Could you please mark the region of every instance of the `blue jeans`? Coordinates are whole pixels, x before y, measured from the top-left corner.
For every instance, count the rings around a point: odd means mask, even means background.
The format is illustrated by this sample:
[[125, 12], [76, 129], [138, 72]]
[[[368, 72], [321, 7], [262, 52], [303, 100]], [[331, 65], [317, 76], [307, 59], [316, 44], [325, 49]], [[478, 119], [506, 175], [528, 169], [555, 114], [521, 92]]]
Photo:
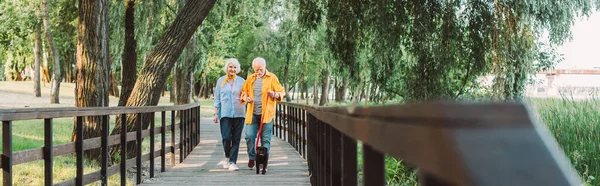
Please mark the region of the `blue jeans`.
[[229, 158], [230, 163], [236, 163], [238, 156], [240, 142], [241, 138], [241, 134], [243, 129], [244, 123], [245, 118], [233, 118], [223, 117], [220, 122], [220, 126], [223, 146], [226, 158]]
[[[257, 115], [253, 114], [253, 117], [252, 122], [250, 125], [246, 125], [245, 138], [247, 144], [247, 148], [248, 154], [250, 160], [255, 160], [256, 155], [255, 142], [260, 125], [261, 119], [261, 115]], [[267, 154], [270, 150], [270, 144], [273, 126], [273, 121], [271, 121], [271, 122], [263, 124], [261, 135], [261, 141], [260, 146], [267, 148]]]

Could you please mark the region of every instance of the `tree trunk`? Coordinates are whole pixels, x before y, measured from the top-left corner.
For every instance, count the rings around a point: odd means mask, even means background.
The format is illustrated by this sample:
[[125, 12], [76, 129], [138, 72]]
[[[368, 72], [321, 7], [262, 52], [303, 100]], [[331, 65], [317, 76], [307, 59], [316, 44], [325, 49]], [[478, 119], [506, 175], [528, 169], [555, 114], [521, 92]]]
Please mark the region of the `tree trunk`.
[[318, 104], [318, 99], [319, 101], [318, 96], [317, 83], [317, 79], [315, 76], [314, 80], [313, 93], [313, 104], [316, 105]]
[[196, 42], [195, 41], [195, 37], [192, 37], [190, 41], [187, 44], [186, 49], [185, 47], [186, 52], [181, 61], [180, 60], [181, 64], [176, 68], [176, 73], [178, 77], [176, 85], [177, 94], [176, 103], [177, 105], [181, 105], [190, 103], [191, 87], [192, 80], [191, 77], [194, 69], [195, 49]]
[[118, 106], [124, 106], [129, 98], [134, 86], [136, 79], [137, 57], [136, 46], [137, 48], [137, 42], [135, 39], [135, 18], [134, 16], [135, 0], [128, 0], [125, 4], [126, 8], [125, 13], [125, 34], [124, 39], [125, 39], [123, 55], [122, 60], [122, 79], [121, 94], [119, 99]]
[[176, 68], [175, 70], [174, 68], [171, 76], [170, 87], [170, 102], [175, 103], [176, 103], [177, 93], [177, 81], [179, 77], [178, 76]]
[[109, 88], [109, 96], [113, 96], [117, 97], [119, 96], [119, 92], [117, 80], [115, 73], [111, 71], [110, 73]]
[[303, 80], [299, 85], [300, 87], [300, 99], [309, 99], [306, 96], [306, 88], [307, 88], [305, 83], [304, 82]]
[[42, 77], [42, 81], [44, 84], [45, 87], [45, 83], [50, 83], [50, 78], [48, 60], [48, 53], [46, 49], [46, 47], [44, 47], [44, 42], [42, 39], [42, 49], [43, 65], [41, 68]]
[[33, 77], [34, 85], [34, 96], [37, 97], [41, 97], [40, 80], [40, 69], [41, 51], [40, 51], [42, 47], [41, 44], [41, 29], [39, 24], [38, 23], [35, 27], [34, 49], [34, 79]]
[[43, 17], [43, 22], [45, 29], [47, 39], [49, 44], [53, 59], [54, 64], [53, 71], [51, 91], [50, 98], [50, 102], [53, 104], [59, 104], [59, 93], [61, 80], [61, 72], [59, 54], [53, 41], [52, 35], [50, 27], [48, 11], [47, 4], [47, 0], [43, 0], [42, 9]]
[[[108, 4], [107, 0], [79, 0], [78, 42], [77, 45], [77, 74], [76, 97], [76, 107], [107, 107], [109, 102], [108, 91], [108, 77], [110, 72], [108, 42]], [[91, 117], [84, 117], [84, 139], [99, 137], [101, 134], [101, 117], [97, 116]], [[85, 151], [85, 155], [92, 160], [99, 160], [100, 156], [99, 149]], [[72, 140], [76, 138], [74, 128]]]
[[[147, 57], [144, 62], [133, 90], [127, 102], [126, 106], [153, 106], [157, 105], [162, 91], [165, 85], [167, 77], [171, 71], [176, 61], [182, 52], [184, 47], [208, 14], [217, 0], [208, 0], [206, 1], [189, 1], [178, 14], [173, 22], [166, 30], [161, 38]], [[133, 131], [134, 125], [140, 118], [136, 117], [127, 117], [127, 121], [126, 125], [127, 131]], [[127, 146], [129, 156], [135, 155], [135, 142], [129, 142]], [[112, 134], [116, 134], [120, 133], [123, 124], [118, 119]], [[143, 130], [149, 126], [149, 122], [143, 122]]]
[[201, 83], [200, 83], [201, 81], [200, 80], [196, 80], [195, 82], [194, 80], [194, 87], [192, 93], [195, 97], [199, 97], [199, 96], [201, 89]]
[[[291, 31], [288, 35], [287, 49], [286, 52], [286, 61], [284, 65], [284, 81], [283, 79], [284, 86], [284, 90], [288, 91], [288, 84], [289, 72], [289, 68], [291, 56], [291, 51], [292, 45], [291, 41], [292, 37]], [[285, 94], [284, 97], [285, 97], [287, 102], [290, 102], [291, 100], [289, 94]]]
[[328, 92], [329, 86], [329, 73], [327, 70], [323, 70], [325, 71], [322, 71], [322, 81], [321, 96], [320, 103], [319, 101], [319, 106], [322, 106], [327, 103]]

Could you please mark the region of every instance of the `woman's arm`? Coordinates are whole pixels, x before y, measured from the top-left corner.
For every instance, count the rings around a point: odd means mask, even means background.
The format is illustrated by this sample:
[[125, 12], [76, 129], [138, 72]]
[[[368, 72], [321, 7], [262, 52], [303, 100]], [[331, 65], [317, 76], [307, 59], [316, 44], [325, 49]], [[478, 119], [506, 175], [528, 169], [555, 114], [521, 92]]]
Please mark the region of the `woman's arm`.
[[213, 121], [216, 123], [218, 123], [218, 115], [220, 107], [221, 107], [220, 92], [219, 80], [221, 80], [221, 77], [217, 82], [215, 86], [214, 96], [213, 111]]

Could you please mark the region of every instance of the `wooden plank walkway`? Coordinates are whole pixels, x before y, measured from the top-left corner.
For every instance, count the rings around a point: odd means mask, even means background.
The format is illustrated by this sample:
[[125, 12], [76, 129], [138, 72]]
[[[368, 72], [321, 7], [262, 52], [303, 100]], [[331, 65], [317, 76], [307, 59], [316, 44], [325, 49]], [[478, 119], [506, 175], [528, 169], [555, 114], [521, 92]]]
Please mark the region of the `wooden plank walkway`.
[[265, 175], [255, 174], [255, 169], [249, 169], [247, 166], [248, 159], [244, 131], [241, 137], [239, 153], [237, 164], [240, 169], [239, 171], [231, 171], [222, 168], [224, 156], [219, 126], [209, 119], [201, 119], [201, 142], [182, 163], [172, 168], [168, 168], [166, 172], [156, 174], [156, 178], [145, 179], [141, 185], [153, 186], [158, 185], [237, 185], [251, 186], [254, 185], [258, 186], [269, 185], [310, 185], [307, 163], [295, 150], [291, 145], [275, 136], [272, 138], [268, 171]]

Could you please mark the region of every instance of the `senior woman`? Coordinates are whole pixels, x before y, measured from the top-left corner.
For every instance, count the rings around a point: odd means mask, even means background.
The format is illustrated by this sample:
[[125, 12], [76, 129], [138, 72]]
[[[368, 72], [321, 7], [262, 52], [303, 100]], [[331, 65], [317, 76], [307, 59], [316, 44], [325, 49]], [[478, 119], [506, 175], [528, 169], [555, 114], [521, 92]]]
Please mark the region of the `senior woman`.
[[245, 105], [240, 102], [240, 93], [245, 80], [241, 77], [235, 75], [240, 72], [240, 63], [235, 58], [231, 58], [226, 61], [224, 68], [226, 75], [219, 78], [217, 81], [214, 93], [214, 116], [213, 120], [216, 124], [220, 122], [220, 128], [225, 156], [225, 159], [223, 163], [223, 168], [227, 168], [232, 171], [240, 170], [236, 164], [238, 156], [240, 141], [245, 119]]

